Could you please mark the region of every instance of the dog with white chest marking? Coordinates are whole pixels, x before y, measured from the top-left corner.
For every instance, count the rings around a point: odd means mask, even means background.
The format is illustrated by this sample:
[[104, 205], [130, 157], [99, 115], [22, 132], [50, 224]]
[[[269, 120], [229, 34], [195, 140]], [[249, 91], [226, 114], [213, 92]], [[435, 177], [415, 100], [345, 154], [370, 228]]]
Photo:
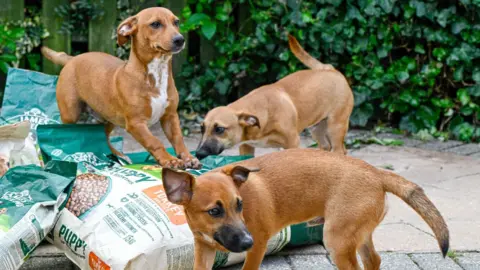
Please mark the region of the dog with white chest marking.
[[[63, 123], [76, 123], [84, 109], [89, 110], [106, 126], [105, 131], [108, 138], [115, 126], [123, 127], [155, 158], [161, 166], [175, 168], [201, 168], [200, 162], [190, 154], [184, 143], [177, 110], [179, 99], [172, 72], [172, 55], [181, 51], [185, 46], [184, 38], [179, 32], [179, 20], [171, 11], [165, 8], [157, 7], [143, 10], [123, 21], [117, 29], [117, 41], [120, 46], [131, 40], [131, 50], [128, 62], [107, 54], [98, 52], [90, 52], [73, 57], [63, 53], [56, 52], [46, 47], [42, 47], [42, 54], [48, 59], [57, 64], [64, 66], [59, 76], [57, 87], [57, 101]], [[173, 146], [178, 157], [174, 157], [169, 154], [160, 140], [151, 133], [148, 128], [159, 121], [168, 139]], [[113, 148], [109, 142], [112, 153], [125, 157]]]

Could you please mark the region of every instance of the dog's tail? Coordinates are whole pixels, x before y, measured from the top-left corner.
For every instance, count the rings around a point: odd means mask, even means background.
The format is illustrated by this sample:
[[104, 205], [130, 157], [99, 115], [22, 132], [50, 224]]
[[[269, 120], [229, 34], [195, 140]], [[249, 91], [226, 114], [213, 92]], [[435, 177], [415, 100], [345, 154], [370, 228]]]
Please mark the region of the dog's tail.
[[309, 53], [307, 53], [299, 43], [296, 38], [289, 34], [288, 37], [290, 50], [291, 50], [298, 60], [311, 69], [333, 70], [334, 68], [332, 65], [328, 64], [324, 64], [319, 61], [311, 56]]
[[43, 56], [49, 60], [54, 63], [62, 66], [66, 65], [67, 62], [73, 58], [73, 56], [68, 55], [64, 52], [57, 52], [45, 46], [42, 46], [41, 48], [41, 52]]
[[443, 256], [445, 257], [449, 248], [449, 230], [443, 218], [438, 210], [425, 194], [422, 188], [414, 183], [413, 183], [398, 175], [391, 172], [385, 171], [386, 174], [383, 181], [384, 190], [393, 194], [399, 197], [420, 215], [433, 231], [437, 240]]

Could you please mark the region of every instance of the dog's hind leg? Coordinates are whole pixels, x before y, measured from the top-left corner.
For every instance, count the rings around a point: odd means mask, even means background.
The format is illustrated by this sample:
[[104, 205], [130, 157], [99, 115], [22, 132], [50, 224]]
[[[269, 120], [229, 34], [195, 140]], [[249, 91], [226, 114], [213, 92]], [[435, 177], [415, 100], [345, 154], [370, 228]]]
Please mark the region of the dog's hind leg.
[[381, 263], [381, 259], [379, 255], [375, 250], [372, 238], [372, 234], [370, 233], [366, 238], [364, 243], [360, 246], [359, 252], [362, 259], [363, 265], [365, 270], [379, 270], [380, 268]]
[[336, 119], [330, 116], [327, 120], [327, 137], [331, 145], [332, 151], [344, 154], [348, 153], [347, 152], [344, 144], [344, 140], [348, 130], [348, 119]]
[[72, 124], [76, 123], [79, 119], [83, 109], [85, 105], [80, 98], [76, 92], [74, 84], [65, 77], [60, 76], [57, 84], [56, 91], [56, 96], [62, 122], [62, 123], [67, 124]]
[[[339, 270], [361, 270], [360, 266], [357, 259], [356, 254], [357, 245], [356, 240], [356, 234], [353, 232], [349, 232], [348, 229], [352, 227], [347, 225], [349, 224], [344, 224], [339, 220], [342, 223], [336, 224], [337, 220], [328, 220], [328, 217], [324, 227], [324, 243], [331, 256], [333, 259], [333, 261]], [[346, 230], [342, 228], [348, 228]]]
[[310, 129], [313, 139], [317, 142], [319, 148], [325, 150], [325, 151], [329, 151], [331, 150], [331, 146], [329, 140], [328, 142], [327, 133], [327, 121], [328, 120], [324, 119], [312, 127]]
[[108, 145], [110, 149], [113, 154], [122, 158], [126, 160], [131, 163], [133, 162], [125, 155], [113, 147], [110, 141], [110, 135], [112, 131], [113, 131], [115, 126], [111, 123], [110, 122], [106, 122], [105, 125], [105, 132], [107, 139]]

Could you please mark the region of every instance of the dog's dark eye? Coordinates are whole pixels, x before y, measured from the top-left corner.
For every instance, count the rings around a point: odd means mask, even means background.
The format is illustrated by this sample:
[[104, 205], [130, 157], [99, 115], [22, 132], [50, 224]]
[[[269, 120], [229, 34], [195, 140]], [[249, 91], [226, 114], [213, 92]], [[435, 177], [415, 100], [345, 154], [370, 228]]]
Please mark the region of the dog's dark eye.
[[242, 201], [239, 199], [237, 199], [237, 212], [241, 212], [243, 209], [243, 201]]
[[211, 208], [213, 209], [208, 210], [208, 214], [213, 217], [221, 217], [223, 213], [221, 209], [217, 207], [215, 208]]
[[160, 22], [156, 21], [150, 24], [150, 25], [153, 29], [157, 29], [161, 27], [162, 25]]
[[177, 18], [174, 22], [174, 25], [178, 27], [179, 25], [179, 21]]
[[224, 127], [216, 126], [214, 130], [216, 134], [220, 135], [224, 133], [225, 129]]

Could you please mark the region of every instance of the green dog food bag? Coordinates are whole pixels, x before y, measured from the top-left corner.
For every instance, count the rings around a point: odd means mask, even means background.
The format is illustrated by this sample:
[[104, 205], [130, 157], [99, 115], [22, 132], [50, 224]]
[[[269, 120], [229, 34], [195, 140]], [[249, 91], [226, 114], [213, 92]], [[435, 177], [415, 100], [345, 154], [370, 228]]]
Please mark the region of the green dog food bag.
[[64, 191], [74, 180], [76, 173], [76, 163], [56, 161], [47, 164], [45, 169], [35, 165], [18, 166], [8, 170], [4, 176], [0, 178], [0, 270], [17, 270], [32, 251], [37, 247], [54, 225], [62, 205], [68, 196]]
[[[36, 130], [39, 125], [57, 125], [62, 123], [56, 97], [56, 87], [59, 76], [50, 75], [39, 72], [15, 68], [9, 68], [7, 78], [2, 107], [0, 114], [0, 125], [11, 124], [28, 120], [31, 125], [31, 131], [29, 136], [36, 144], [37, 138]], [[79, 124], [94, 124], [97, 122], [94, 117], [86, 112], [80, 116]], [[121, 148], [122, 144], [122, 137], [111, 137], [112, 143], [116, 149]]]
[[38, 141], [44, 161], [57, 160], [69, 161], [79, 163], [83, 166], [88, 166], [96, 168], [102, 168], [106, 166], [111, 166], [115, 165], [113, 156], [107, 143], [107, 139], [105, 134], [103, 125], [88, 124], [76, 125], [73, 124], [69, 125], [42, 125], [37, 128]]

